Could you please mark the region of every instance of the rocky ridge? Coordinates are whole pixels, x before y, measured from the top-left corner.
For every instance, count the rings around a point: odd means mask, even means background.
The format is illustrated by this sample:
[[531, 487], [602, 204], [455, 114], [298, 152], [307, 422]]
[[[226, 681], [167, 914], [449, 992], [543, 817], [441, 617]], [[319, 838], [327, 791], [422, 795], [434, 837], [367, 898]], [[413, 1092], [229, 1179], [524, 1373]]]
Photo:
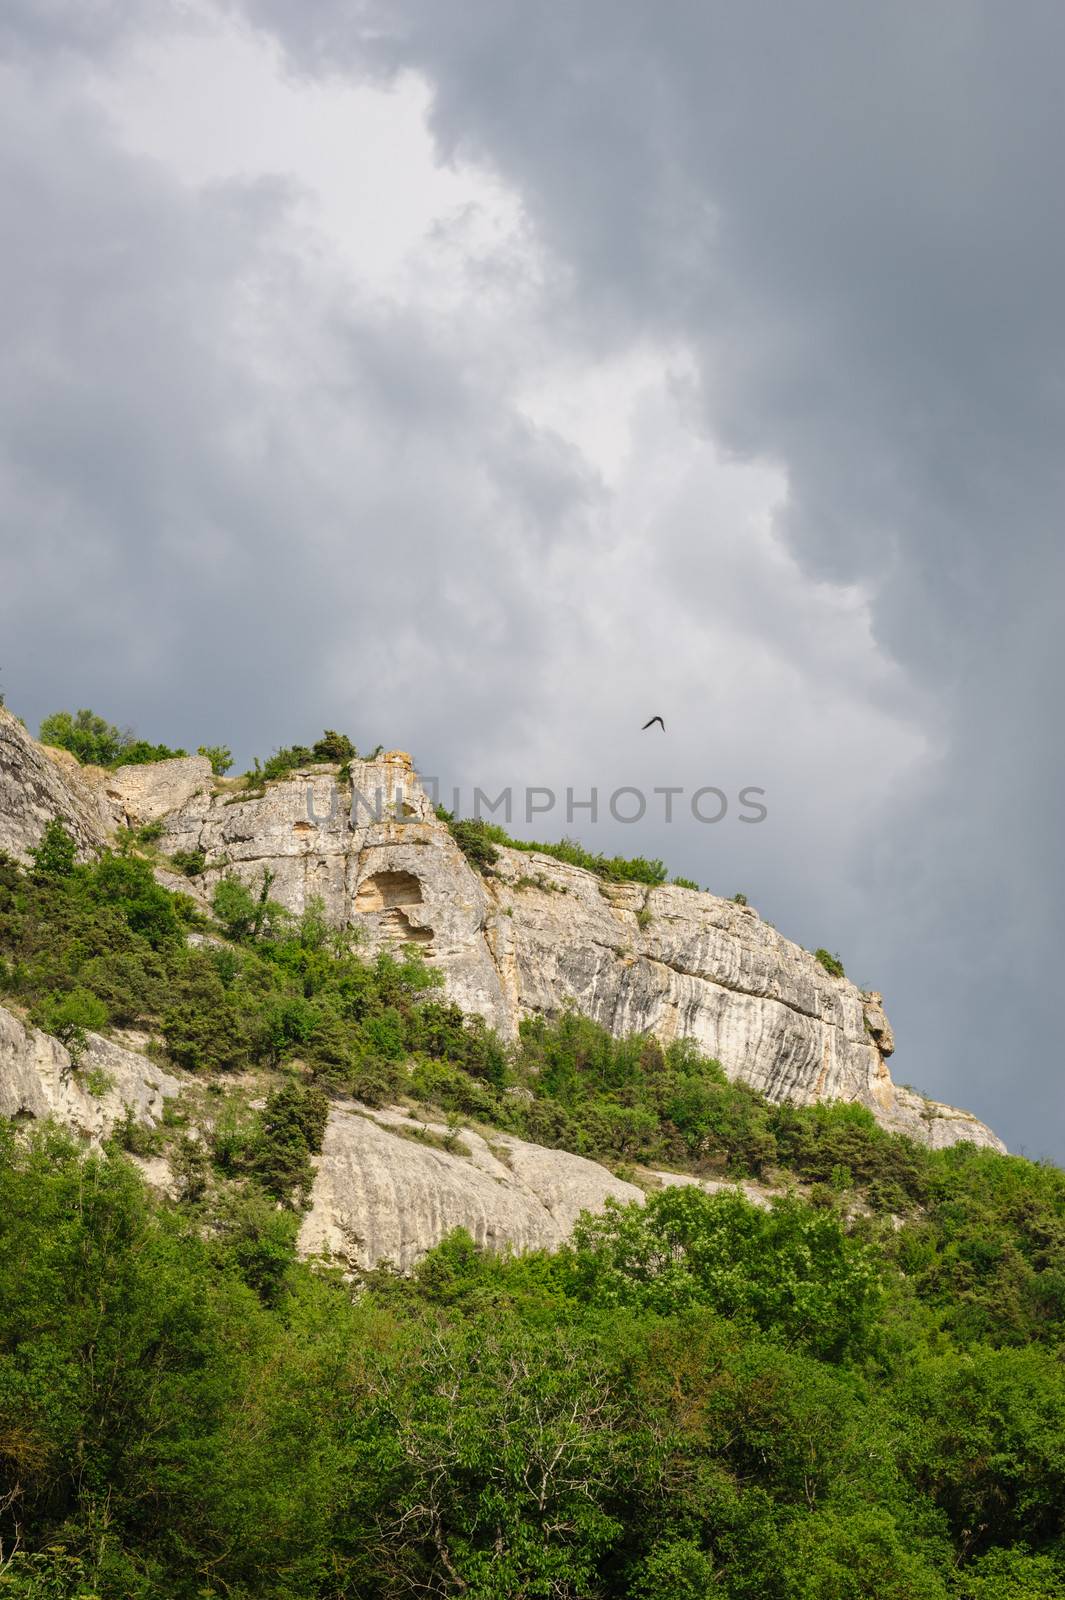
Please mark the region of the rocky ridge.
[[317, 895], [334, 923], [357, 930], [367, 949], [412, 946], [442, 973], [450, 998], [512, 1037], [522, 1017], [573, 1006], [617, 1034], [648, 1031], [663, 1041], [689, 1036], [724, 1068], [775, 1101], [853, 1100], [867, 1107], [882, 1125], [936, 1148], [962, 1140], [1003, 1149], [997, 1137], [970, 1113], [925, 1098], [893, 1082], [886, 1063], [895, 1043], [880, 997], [826, 972], [811, 953], [783, 937], [750, 907], [687, 888], [610, 882], [547, 855], [504, 849], [489, 878], [473, 871], [434, 809], [403, 751], [351, 763], [349, 777], [319, 765], [253, 792], [214, 782], [206, 758], [190, 757], [100, 774], [34, 742], [10, 714], [0, 709], [0, 846], [25, 859], [50, 815], [62, 816], [84, 850], [100, 844], [117, 827], [162, 823], [161, 851], [202, 851], [206, 865], [199, 881], [166, 877], [169, 887], [195, 888], [206, 899], [222, 875], [232, 871], [254, 885], [269, 871], [272, 896], [297, 914]]
[[[400, 751], [352, 764], [350, 779], [318, 766], [252, 793], [214, 781], [205, 758], [193, 757], [103, 773], [36, 744], [14, 718], [0, 709], [0, 847], [26, 861], [50, 816], [60, 816], [86, 854], [104, 844], [117, 828], [162, 824], [161, 851], [202, 851], [206, 869], [195, 881], [160, 871], [163, 880], [205, 900], [227, 871], [257, 885], [268, 870], [271, 895], [297, 914], [317, 895], [333, 921], [356, 932], [367, 950], [411, 946], [441, 971], [450, 998], [512, 1037], [522, 1017], [573, 1005], [617, 1034], [647, 1030], [663, 1040], [690, 1036], [727, 1071], [777, 1101], [855, 1100], [885, 1125], [935, 1149], [962, 1140], [1001, 1150], [1001, 1141], [975, 1117], [893, 1084], [886, 1062], [894, 1043], [880, 998], [826, 972], [811, 954], [779, 934], [751, 908], [683, 887], [612, 883], [543, 854], [504, 849], [488, 878], [472, 870]], [[404, 1269], [454, 1227], [463, 1226], [481, 1243], [520, 1249], [555, 1245], [565, 1238], [580, 1210], [641, 1197], [643, 1189], [580, 1157], [466, 1129], [451, 1149], [447, 1130], [419, 1123], [401, 1108], [374, 1110], [348, 1101], [333, 1106], [300, 1247], [368, 1267], [388, 1259]], [[54, 1119], [89, 1141], [100, 1141], [125, 1113], [151, 1128], [183, 1083], [126, 1043], [91, 1035], [77, 1069], [63, 1045], [0, 1009], [0, 1117]], [[648, 1173], [641, 1183], [685, 1182], [679, 1175]]]

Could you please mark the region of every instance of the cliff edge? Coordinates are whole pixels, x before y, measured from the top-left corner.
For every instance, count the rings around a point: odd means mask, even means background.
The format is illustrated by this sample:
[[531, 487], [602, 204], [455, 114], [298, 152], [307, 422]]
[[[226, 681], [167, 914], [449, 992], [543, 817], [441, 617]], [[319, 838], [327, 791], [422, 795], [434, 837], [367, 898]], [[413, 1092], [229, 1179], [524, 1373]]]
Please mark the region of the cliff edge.
[[449, 997], [512, 1038], [522, 1017], [574, 1007], [618, 1035], [647, 1031], [660, 1039], [691, 1038], [726, 1070], [775, 1101], [848, 1100], [866, 1106], [882, 1125], [936, 1149], [962, 1140], [1002, 1151], [1003, 1143], [974, 1116], [894, 1084], [886, 1063], [895, 1045], [880, 997], [826, 971], [811, 953], [779, 934], [750, 907], [686, 888], [611, 882], [542, 854], [504, 849], [487, 877], [474, 870], [434, 811], [406, 753], [390, 752], [341, 770], [314, 766], [253, 792], [214, 782], [206, 759], [197, 756], [101, 773], [36, 743], [10, 714], [0, 709], [0, 847], [25, 861], [51, 815], [61, 818], [84, 852], [100, 847], [117, 827], [160, 823], [162, 852], [203, 852], [204, 871], [179, 885], [206, 898], [227, 871], [257, 885], [268, 870], [271, 896], [298, 914], [317, 895], [334, 924], [358, 930], [367, 949], [412, 946], [442, 973]]

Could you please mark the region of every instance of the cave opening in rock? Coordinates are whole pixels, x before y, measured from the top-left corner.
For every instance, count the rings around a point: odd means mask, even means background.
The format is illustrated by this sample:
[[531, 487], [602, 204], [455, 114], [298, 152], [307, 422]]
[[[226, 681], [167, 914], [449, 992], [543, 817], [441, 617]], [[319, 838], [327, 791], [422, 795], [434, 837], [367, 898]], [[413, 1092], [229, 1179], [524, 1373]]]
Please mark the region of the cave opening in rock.
[[366, 913], [379, 912], [395, 908], [422, 903], [422, 893], [420, 881], [414, 874], [400, 870], [384, 870], [371, 875], [360, 884], [355, 896], [354, 907], [357, 912]]

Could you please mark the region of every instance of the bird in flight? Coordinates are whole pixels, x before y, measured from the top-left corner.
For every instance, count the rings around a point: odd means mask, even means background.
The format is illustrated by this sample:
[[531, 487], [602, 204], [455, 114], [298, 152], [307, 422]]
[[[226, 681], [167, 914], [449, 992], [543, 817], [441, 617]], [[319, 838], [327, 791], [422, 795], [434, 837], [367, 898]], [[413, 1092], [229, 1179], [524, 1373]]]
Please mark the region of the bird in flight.
[[661, 728], [665, 733], [665, 727], [664, 722], [661, 716], [653, 716], [648, 722], [644, 724], [641, 731], [645, 731], [657, 722]]

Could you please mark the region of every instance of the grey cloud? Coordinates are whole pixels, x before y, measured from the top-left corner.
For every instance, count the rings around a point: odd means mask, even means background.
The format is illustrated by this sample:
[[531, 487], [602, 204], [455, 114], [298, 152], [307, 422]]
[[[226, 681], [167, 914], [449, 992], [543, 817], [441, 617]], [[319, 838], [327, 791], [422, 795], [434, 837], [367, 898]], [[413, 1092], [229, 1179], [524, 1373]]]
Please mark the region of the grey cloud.
[[[301, 252], [301, 229], [290, 224], [291, 185], [270, 180], [190, 191], [153, 164], [119, 152], [102, 117], [62, 89], [42, 94], [39, 81], [5, 98], [0, 183], [19, 225], [0, 266], [0, 311], [6, 356], [0, 387], [0, 475], [3, 665], [9, 702], [32, 722], [59, 704], [90, 703], [171, 742], [227, 739], [243, 758], [313, 733], [327, 719], [364, 739], [422, 744], [459, 704], [472, 725], [509, 686], [516, 703], [535, 694], [536, 664], [551, 642], [525, 603], [519, 546], [543, 553], [583, 516], [597, 489], [581, 459], [507, 406], [483, 332], [361, 298], [349, 283], [321, 279]], [[489, 674], [484, 656], [506, 642]]]
[[6, 0], [0, 19], [0, 56], [39, 57], [54, 62], [57, 57], [89, 58], [102, 56], [127, 40], [137, 28], [179, 22], [183, 16], [179, 0]]
[[[1053, 1007], [1063, 865], [1056, 809], [1062, 774], [1055, 729], [1064, 668], [1060, 639], [1065, 215], [1056, 200], [1065, 115], [1059, 84], [1065, 16], [1048, 2], [1012, 10], [985, 3], [857, 8], [831, 0], [804, 7], [685, 3], [663, 8], [601, 0], [570, 8], [419, 0], [362, 10], [321, 4], [312, 14], [262, 0], [248, 7], [307, 70], [421, 70], [434, 88], [433, 125], [443, 153], [488, 160], [518, 187], [543, 238], [573, 272], [573, 305], [558, 308], [593, 341], [623, 340], [647, 329], [688, 339], [700, 355], [705, 426], [730, 449], [782, 463], [790, 490], [779, 524], [808, 574], [872, 585], [876, 637], [935, 699], [941, 755], [935, 772], [901, 799], [836, 883], [846, 920], [840, 935], [888, 990], [913, 1076], [942, 1095], [975, 1103], [1013, 1139], [1038, 1148], [1065, 1140]], [[683, 606], [709, 603], [692, 581], [689, 532], [662, 550]], [[847, 901], [860, 873], [866, 892]]]

